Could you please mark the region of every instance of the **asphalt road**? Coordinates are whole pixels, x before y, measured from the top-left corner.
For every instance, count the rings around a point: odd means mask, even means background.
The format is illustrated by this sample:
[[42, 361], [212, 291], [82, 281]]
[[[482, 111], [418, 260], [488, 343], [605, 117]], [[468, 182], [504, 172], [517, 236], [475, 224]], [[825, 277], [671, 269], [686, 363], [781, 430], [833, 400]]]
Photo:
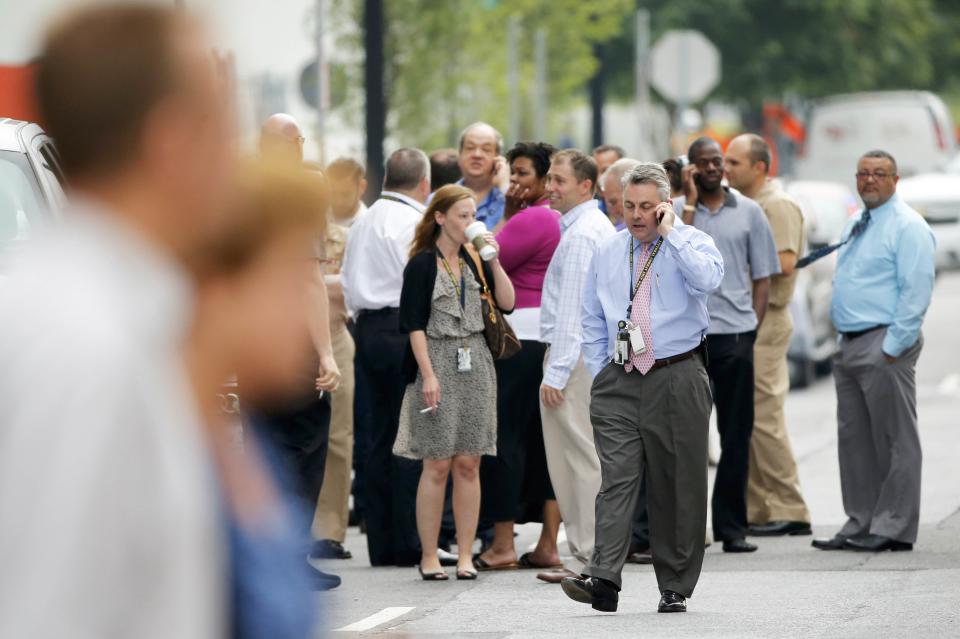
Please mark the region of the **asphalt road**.
[[[757, 540], [761, 550], [751, 555], [725, 555], [716, 544], [708, 549], [700, 582], [686, 614], [665, 616], [655, 612], [659, 596], [651, 566], [627, 566], [619, 612], [607, 615], [568, 600], [557, 586], [538, 583], [532, 571], [485, 573], [475, 582], [428, 583], [420, 581], [415, 569], [369, 568], [366, 559], [365, 539], [353, 528], [346, 544], [356, 558], [346, 561], [325, 562], [325, 568], [344, 577], [342, 588], [317, 596], [329, 629], [323, 636], [520, 638], [561, 637], [830, 637], [960, 637], [960, 396], [960, 273], [941, 276], [924, 327], [925, 347], [918, 365], [918, 398], [924, 459], [920, 537], [913, 552], [869, 554], [812, 550], [809, 537]], [[831, 377], [789, 395], [786, 411], [799, 466], [800, 478], [818, 535], [832, 535], [845, 519], [841, 504], [836, 446], [835, 394]], [[521, 526], [518, 549], [535, 542], [537, 525]]]

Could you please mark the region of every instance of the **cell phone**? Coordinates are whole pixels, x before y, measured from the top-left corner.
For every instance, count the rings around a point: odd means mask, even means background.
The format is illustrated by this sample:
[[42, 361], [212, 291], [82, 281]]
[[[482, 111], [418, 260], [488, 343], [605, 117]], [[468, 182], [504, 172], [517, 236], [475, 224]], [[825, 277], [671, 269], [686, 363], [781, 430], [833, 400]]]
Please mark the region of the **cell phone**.
[[657, 215], [657, 225], [659, 226], [661, 223], [664, 216], [664, 213], [662, 212]]

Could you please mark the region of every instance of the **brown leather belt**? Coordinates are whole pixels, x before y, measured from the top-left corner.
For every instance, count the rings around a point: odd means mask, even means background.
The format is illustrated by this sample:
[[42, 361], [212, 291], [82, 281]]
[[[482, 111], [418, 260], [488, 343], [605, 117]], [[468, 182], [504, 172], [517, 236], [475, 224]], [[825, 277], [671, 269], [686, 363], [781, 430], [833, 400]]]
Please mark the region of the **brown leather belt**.
[[650, 370], [651, 371], [669, 366], [691, 358], [698, 352], [699, 352], [702, 346], [698, 346], [690, 351], [670, 357], [656, 360]]
[[887, 325], [880, 325], [872, 327], [858, 331], [844, 332], [840, 332], [844, 339], [848, 340], [852, 340], [872, 332], [882, 329], [887, 328]]

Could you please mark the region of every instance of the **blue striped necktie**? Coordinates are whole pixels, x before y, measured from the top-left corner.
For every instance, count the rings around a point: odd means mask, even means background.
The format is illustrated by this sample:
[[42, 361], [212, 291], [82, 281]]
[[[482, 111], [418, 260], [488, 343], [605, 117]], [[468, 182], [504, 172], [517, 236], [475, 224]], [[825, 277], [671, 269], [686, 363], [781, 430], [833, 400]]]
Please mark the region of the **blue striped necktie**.
[[801, 269], [835, 251], [845, 244], [851, 241], [864, 232], [870, 221], [871, 215], [869, 210], [865, 209], [861, 217], [855, 224], [851, 230], [849, 236], [841, 242], [823, 247], [812, 252], [800, 259], [795, 266]]

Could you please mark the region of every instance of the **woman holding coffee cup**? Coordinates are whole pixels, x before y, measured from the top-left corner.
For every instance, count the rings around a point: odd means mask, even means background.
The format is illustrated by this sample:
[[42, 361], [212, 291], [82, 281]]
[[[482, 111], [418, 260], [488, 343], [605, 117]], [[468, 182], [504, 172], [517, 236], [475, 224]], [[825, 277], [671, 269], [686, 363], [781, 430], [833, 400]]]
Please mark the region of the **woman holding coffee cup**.
[[[416, 230], [410, 260], [405, 270], [400, 303], [400, 329], [411, 336], [405, 369], [406, 389], [394, 453], [404, 457], [423, 460], [423, 470], [418, 488], [416, 512], [422, 551], [420, 571], [424, 580], [445, 580], [449, 578], [440, 565], [437, 548], [447, 478], [452, 471], [454, 480], [453, 500], [459, 555], [457, 579], [475, 579], [477, 574], [472, 563], [472, 545], [476, 532], [480, 506], [479, 456], [496, 453], [496, 378], [493, 360], [485, 341], [481, 301], [481, 274], [468, 250], [467, 228], [476, 220], [476, 202], [473, 192], [459, 185], [446, 185], [437, 191]], [[485, 232], [470, 234], [489, 258], [479, 266], [499, 308], [504, 311], [512, 311], [515, 296], [513, 287], [497, 256], [499, 247], [492, 234]]]

